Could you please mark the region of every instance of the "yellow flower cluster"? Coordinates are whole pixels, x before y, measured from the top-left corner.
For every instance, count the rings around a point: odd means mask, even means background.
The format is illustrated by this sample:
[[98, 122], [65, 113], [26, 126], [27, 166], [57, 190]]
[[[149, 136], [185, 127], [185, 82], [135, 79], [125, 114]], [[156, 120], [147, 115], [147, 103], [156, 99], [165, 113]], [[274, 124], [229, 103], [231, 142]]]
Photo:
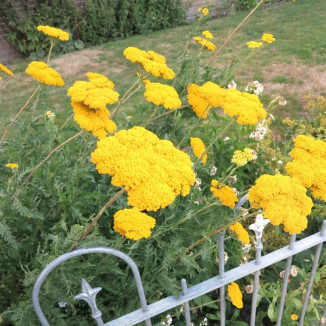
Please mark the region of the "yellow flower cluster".
[[124, 209], [120, 210], [114, 214], [113, 219], [114, 217], [114, 230], [115, 230], [129, 239], [137, 241], [143, 238], [149, 238], [151, 234], [151, 229], [153, 229], [156, 223], [155, 219], [146, 214], [141, 212], [136, 207], [129, 209]]
[[[11, 72], [7, 67], [6, 67], [0, 63], [0, 70], [7, 74], [7, 75], [12, 76], [13, 76], [12, 70]], [[0, 76], [0, 80], [2, 79]]]
[[[294, 320], [294, 321], [298, 319], [298, 315], [294, 314], [291, 315], [291, 320]], [[293, 0], [292, 0], [293, 1]], [[295, 1], [295, 0], [294, 1]]]
[[124, 50], [123, 54], [126, 58], [132, 62], [140, 64], [144, 69], [146, 71], [157, 77], [163, 77], [161, 78], [172, 80], [175, 76], [174, 71], [167, 66], [165, 58], [161, 55], [153, 51], [146, 51], [139, 49], [135, 47], [129, 47]]
[[188, 93], [187, 98], [189, 103], [192, 107], [198, 117], [203, 119], [207, 118], [207, 115], [211, 107], [215, 107], [220, 106], [223, 102], [224, 98], [226, 94], [225, 90], [218, 85], [212, 82], [207, 82], [201, 86], [194, 84], [187, 86]]
[[41, 83], [48, 85], [61, 86], [65, 85], [64, 84], [64, 82], [61, 77], [60, 74], [53, 69], [49, 67], [46, 63], [37, 61], [32, 61], [28, 66], [25, 72]]
[[292, 162], [287, 163], [286, 168], [288, 174], [293, 177], [299, 180], [304, 187], [311, 189], [312, 194], [315, 198], [319, 198], [326, 201], [326, 142], [321, 140], [317, 140], [311, 137], [300, 135], [294, 139], [294, 149], [289, 153], [293, 160]]
[[118, 132], [113, 136], [102, 139], [97, 143], [97, 147], [93, 152], [91, 156], [91, 161], [95, 164], [99, 173], [113, 175], [112, 180], [112, 184], [116, 186], [124, 186], [128, 194], [128, 204], [138, 208], [139, 210], [156, 211], [160, 208], [163, 208], [172, 203], [177, 195], [185, 196], [190, 192], [190, 188], [193, 184], [195, 180], [195, 175], [192, 169], [192, 164], [189, 156], [185, 153], [175, 148], [171, 142], [167, 140], [161, 140], [153, 133], [141, 127], [136, 126], [128, 130], [123, 130]]
[[244, 244], [248, 244], [250, 243], [249, 234], [244, 228], [241, 223], [237, 222], [236, 223], [232, 225], [229, 227], [231, 231], [235, 232], [237, 234], [239, 241], [240, 241]]
[[233, 282], [226, 288], [228, 289], [228, 293], [230, 297], [232, 304], [239, 309], [243, 308], [243, 304], [242, 297], [243, 297], [238, 284], [234, 282]]
[[237, 150], [235, 151], [231, 160], [231, 162], [239, 166], [243, 166], [254, 159], [254, 152], [252, 149], [246, 148], [243, 151], [239, 150]]
[[92, 72], [86, 74], [90, 82], [84, 81], [77, 81], [68, 90], [68, 95], [71, 97], [74, 115], [74, 119], [81, 128], [92, 132], [94, 136], [98, 137], [100, 139], [106, 137], [107, 133], [113, 133], [116, 129], [116, 125], [113, 121], [109, 119], [110, 113], [106, 106], [106, 105], [115, 103], [119, 98], [119, 94], [113, 90], [114, 86], [113, 82], [103, 75], [96, 73], [90, 73]]
[[225, 114], [229, 115], [231, 117], [237, 117], [237, 122], [240, 124], [246, 124], [255, 125], [258, 121], [258, 119], [262, 119], [266, 117], [267, 113], [264, 109], [262, 104], [256, 95], [245, 92], [241, 92], [235, 89], [229, 89], [227, 90], [212, 82], [206, 82], [204, 85], [200, 86], [193, 84], [187, 86], [188, 94], [188, 101], [199, 118], [206, 118], [208, 112], [211, 107], [222, 107]]
[[209, 9], [205, 7], [203, 8], [198, 8], [198, 12], [199, 12], [204, 16], [208, 15], [209, 11]]
[[202, 32], [202, 35], [204, 35], [206, 39], [212, 39], [213, 37], [212, 33], [208, 30], [206, 30]]
[[258, 122], [259, 119], [264, 119], [268, 113], [264, 110], [263, 105], [260, 101], [258, 96], [254, 94], [250, 94], [246, 92], [241, 92], [235, 89], [226, 90], [227, 94], [224, 101], [221, 105], [225, 114], [229, 115], [231, 117], [237, 117], [238, 124], [245, 125], [245, 124], [254, 125]]
[[208, 50], [210, 51], [214, 51], [216, 48], [216, 47], [212, 42], [207, 40], [208, 39], [202, 38], [198, 36], [199, 37], [193, 37], [193, 40], [197, 42], [199, 44], [204, 47]]
[[194, 154], [197, 158], [200, 158], [202, 155], [202, 160], [201, 160], [203, 164], [205, 164], [207, 160], [207, 154], [202, 154], [206, 151], [205, 146], [203, 142], [200, 138], [195, 137], [191, 137], [191, 146], [193, 150]]
[[20, 166], [16, 163], [7, 163], [6, 166], [7, 167], [13, 170], [18, 168]]
[[262, 42], [251, 41], [247, 42], [248, 49], [249, 48], [260, 48], [263, 44]]
[[275, 39], [273, 35], [268, 33], [264, 33], [262, 36], [262, 41], [266, 42], [267, 43], [271, 43], [275, 41]]
[[69, 39], [69, 34], [66, 32], [60, 29], [49, 26], [39, 25], [37, 28], [37, 30], [48, 36], [53, 37], [51, 38], [56, 38], [62, 41], [68, 41]]
[[161, 105], [167, 109], [175, 109], [179, 108], [182, 104], [178, 94], [175, 89], [171, 86], [166, 85], [159, 83], [152, 83], [148, 80], [145, 80], [145, 87], [146, 91], [145, 91], [144, 95], [147, 101], [152, 103], [156, 105]]
[[238, 202], [238, 199], [235, 193], [231, 187], [221, 184], [216, 180], [214, 178], [211, 182], [212, 187], [210, 189], [214, 196], [214, 197], [219, 198], [223, 205], [232, 208], [234, 208], [236, 202]]
[[264, 216], [270, 220], [273, 225], [277, 225], [284, 224], [284, 230], [292, 234], [302, 232], [307, 226], [307, 217], [311, 212], [313, 204], [312, 200], [306, 195], [306, 188], [299, 184], [297, 180], [288, 176], [278, 174], [273, 176], [269, 175], [263, 175], [257, 179], [255, 184], [249, 191], [248, 198], [253, 208], [262, 208], [264, 211]]

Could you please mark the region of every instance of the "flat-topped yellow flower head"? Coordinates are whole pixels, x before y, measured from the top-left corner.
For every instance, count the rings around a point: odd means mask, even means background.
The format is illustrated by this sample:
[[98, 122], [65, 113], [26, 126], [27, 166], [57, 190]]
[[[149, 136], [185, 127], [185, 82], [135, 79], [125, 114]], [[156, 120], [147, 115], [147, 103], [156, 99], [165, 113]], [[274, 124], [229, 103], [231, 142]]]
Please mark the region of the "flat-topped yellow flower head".
[[222, 204], [231, 208], [234, 208], [236, 202], [238, 202], [238, 199], [233, 189], [230, 187], [220, 183], [216, 180], [214, 178], [211, 182], [212, 187], [210, 189], [214, 196], [214, 197], [219, 198]]
[[129, 209], [124, 209], [120, 210], [114, 214], [113, 219], [114, 217], [114, 229], [122, 235], [129, 239], [137, 241], [143, 238], [149, 238], [151, 234], [151, 229], [155, 227], [156, 222], [155, 219], [146, 214], [141, 212], [136, 207]]
[[46, 63], [38, 61], [32, 61], [28, 66], [25, 72], [29, 75], [43, 84], [50, 85], [59, 86], [63, 86], [64, 82], [60, 74], [53, 69], [49, 67]]
[[68, 41], [69, 39], [69, 33], [57, 28], [45, 25], [39, 25], [37, 28], [37, 30], [50, 37], [53, 38], [59, 39], [61, 41]]
[[165, 58], [161, 55], [153, 51], [149, 51], [147, 52], [142, 50], [135, 47], [128, 47], [123, 52], [124, 56], [130, 61], [134, 63], [140, 64], [146, 72], [150, 73], [155, 76], [170, 80], [175, 77], [174, 71], [167, 66]]
[[7, 163], [6, 166], [7, 167], [11, 169], [12, 170], [14, 170], [18, 168], [20, 166], [16, 163]]
[[207, 154], [204, 154], [205, 150], [205, 146], [203, 142], [200, 138], [196, 137], [192, 137], [190, 138], [191, 142], [191, 146], [196, 157], [198, 158], [202, 157], [201, 161], [204, 165], [206, 163], [207, 159]]
[[243, 299], [242, 301], [243, 296], [241, 292], [238, 284], [234, 282], [233, 282], [226, 288], [228, 289], [228, 293], [230, 297], [232, 304], [239, 309], [243, 308]]
[[118, 187], [124, 186], [128, 195], [128, 204], [132, 206], [136, 207], [140, 210], [155, 211], [172, 203], [177, 195], [185, 196], [190, 192], [190, 188], [193, 184], [195, 180], [195, 176], [189, 155], [175, 148], [171, 142], [167, 140], [161, 140], [153, 133], [141, 127], [136, 126], [128, 130], [122, 130], [109, 137], [102, 139], [97, 143], [97, 148], [91, 153], [91, 161], [95, 164], [99, 173], [112, 175], [112, 184]]
[[244, 228], [241, 223], [237, 222], [236, 223], [230, 226], [230, 230], [236, 233], [239, 240], [240, 241], [244, 244], [249, 244], [250, 242], [249, 234]]
[[145, 87], [146, 91], [145, 91], [144, 95], [147, 101], [152, 103], [156, 105], [162, 105], [164, 108], [173, 110], [179, 108], [182, 104], [178, 94], [174, 88], [172, 86], [166, 85], [159, 83], [153, 83], [148, 80], [145, 80]]
[[262, 36], [262, 41], [266, 42], [267, 43], [271, 43], [275, 41], [276, 40], [273, 35], [273, 34], [268, 33], [264, 33]]
[[326, 141], [319, 140], [303, 135], [298, 135], [294, 141], [294, 147], [290, 154], [293, 160], [286, 165], [287, 173], [298, 180], [304, 187], [308, 188], [312, 191], [312, 195], [316, 198], [319, 198], [326, 201]]
[[248, 200], [253, 208], [262, 208], [264, 216], [270, 220], [273, 225], [278, 225], [283, 224], [285, 231], [291, 234], [297, 233], [298, 234], [307, 228], [307, 216], [311, 213], [311, 209], [313, 205], [312, 201], [306, 194], [307, 189], [299, 184], [297, 180], [288, 176], [278, 174], [273, 176], [269, 175], [263, 175], [256, 180], [255, 185], [250, 188], [248, 196]]

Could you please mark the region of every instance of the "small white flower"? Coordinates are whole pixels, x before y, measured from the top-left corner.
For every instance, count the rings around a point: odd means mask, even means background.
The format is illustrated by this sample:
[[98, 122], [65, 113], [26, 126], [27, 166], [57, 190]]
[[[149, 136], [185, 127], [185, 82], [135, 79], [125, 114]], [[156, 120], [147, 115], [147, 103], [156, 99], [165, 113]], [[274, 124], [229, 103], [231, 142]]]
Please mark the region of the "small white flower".
[[283, 162], [280, 160], [277, 161], [278, 164], [282, 164]]
[[197, 178], [195, 180], [195, 188], [199, 190], [200, 192], [201, 190], [200, 186], [202, 183], [201, 179]]
[[245, 289], [246, 293], [250, 294], [253, 293], [253, 285], [248, 285], [244, 287], [246, 288]]
[[279, 275], [281, 277], [279, 278], [284, 278], [285, 274], [285, 271], [281, 271]]
[[227, 135], [224, 139], [224, 141], [226, 141], [230, 140], [230, 139]]
[[243, 252], [248, 253], [250, 250], [252, 245], [250, 244], [242, 244], [240, 248], [240, 250], [245, 251]]
[[194, 201], [194, 204], [199, 205], [200, 204], [199, 201], [195, 200], [197, 201]]
[[59, 303], [58, 301], [58, 306], [61, 308], [65, 308], [67, 304], [68, 303], [64, 301], [60, 301]]
[[294, 266], [292, 266], [290, 270], [290, 274], [292, 277], [296, 277], [298, 273], [296, 267]]
[[[224, 264], [226, 264], [226, 262], [227, 262], [229, 258], [227, 253], [224, 251]], [[215, 261], [216, 260], [217, 263], [219, 263], [219, 258], [217, 254]]]
[[284, 106], [288, 103], [287, 102], [283, 96], [280, 96], [278, 99], [278, 103], [280, 106]]
[[325, 326], [326, 324], [326, 316], [323, 316], [320, 320], [320, 324], [321, 326]]
[[240, 195], [239, 194], [239, 191], [235, 188], [232, 188], [232, 189], [236, 196]]
[[228, 85], [227, 88], [230, 89], [232, 88], [235, 89], [237, 88], [237, 83], [236, 85], [235, 81], [232, 80]]
[[258, 81], [254, 81], [250, 83], [245, 87], [245, 91], [249, 93], [254, 94], [258, 96], [262, 94], [264, 89], [264, 86]]
[[257, 124], [257, 125], [254, 131], [252, 132], [251, 133], [249, 137], [258, 141], [259, 141], [263, 140], [267, 132], [267, 128], [263, 127], [261, 124]]
[[210, 174], [210, 176], [214, 176], [216, 174], [217, 170], [217, 169], [214, 165], [211, 169]]
[[230, 184], [233, 184], [237, 182], [237, 177], [235, 174], [234, 176], [230, 176], [228, 180], [229, 185]]

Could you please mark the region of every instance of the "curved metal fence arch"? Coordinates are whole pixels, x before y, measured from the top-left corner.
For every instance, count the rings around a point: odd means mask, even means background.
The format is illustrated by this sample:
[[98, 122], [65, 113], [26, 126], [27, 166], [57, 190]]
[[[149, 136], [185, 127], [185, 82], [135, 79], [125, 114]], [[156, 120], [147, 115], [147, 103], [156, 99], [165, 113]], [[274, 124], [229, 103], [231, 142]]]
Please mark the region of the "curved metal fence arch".
[[[80, 249], [61, 255], [44, 268], [35, 282], [33, 289], [32, 298], [34, 309], [40, 321], [43, 326], [50, 326], [41, 308], [39, 300], [39, 294], [41, 286], [48, 275], [58, 266], [64, 262], [72, 258], [88, 254], [101, 253], [115, 256], [125, 261], [130, 267], [133, 273], [136, 284], [139, 297], [141, 304], [143, 314], [144, 313], [148, 312], [148, 307], [139, 271], [137, 266], [133, 260], [129, 256], [118, 250], [112, 248], [100, 247], [93, 247], [95, 248]], [[83, 292], [75, 297], [77, 299], [84, 299], [91, 306], [93, 314], [92, 315], [99, 325], [104, 325], [101, 316], [101, 312], [97, 309], [95, 301], [95, 295], [102, 289], [100, 288], [92, 289], [87, 282], [83, 278], [82, 287]], [[151, 320], [145, 320], [146, 326], [151, 326]]]

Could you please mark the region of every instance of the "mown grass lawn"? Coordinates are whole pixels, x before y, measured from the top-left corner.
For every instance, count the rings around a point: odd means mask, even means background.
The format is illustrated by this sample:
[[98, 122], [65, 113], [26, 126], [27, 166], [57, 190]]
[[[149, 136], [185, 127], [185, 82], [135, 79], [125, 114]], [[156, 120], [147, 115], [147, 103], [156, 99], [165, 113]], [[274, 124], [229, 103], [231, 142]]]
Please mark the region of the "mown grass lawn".
[[[312, 93], [319, 95], [325, 95], [326, 69], [326, 46], [324, 13], [326, 12], [326, 0], [298, 0], [294, 2], [279, 2], [268, 4], [258, 10], [223, 50], [212, 65], [222, 68], [229, 65], [234, 60], [241, 62], [249, 53], [246, 42], [253, 40], [259, 41], [263, 33], [271, 33], [276, 37], [276, 42], [270, 44], [239, 66], [235, 66], [234, 71], [235, 79], [239, 89], [243, 90], [247, 83], [253, 80], [258, 80], [264, 84], [265, 90], [263, 101], [267, 104], [270, 100], [279, 95], [283, 95], [288, 101], [288, 105], [284, 109], [283, 115], [296, 115], [301, 114], [303, 103], [302, 98], [305, 94]], [[178, 58], [190, 36], [191, 26], [188, 24], [177, 28], [155, 32], [145, 35], [139, 35], [126, 39], [114, 41], [80, 51], [52, 58], [51, 66], [61, 73], [65, 81], [65, 87], [51, 87], [41, 93], [38, 110], [53, 110], [62, 122], [71, 112], [70, 99], [66, 94], [69, 87], [77, 80], [86, 79], [85, 75], [88, 71], [101, 72], [115, 82], [117, 91], [122, 95], [136, 78], [132, 64], [125, 59], [122, 53], [127, 46], [134, 46], [147, 50], [154, 50], [164, 55], [172, 68], [176, 69], [178, 65]], [[8, 120], [13, 117], [36, 87], [37, 83], [24, 73], [30, 59], [25, 59], [8, 66], [15, 74], [14, 78], [4, 77], [0, 84], [1, 98], [0, 108], [1, 112], [0, 128], [3, 129]], [[200, 31], [208, 29], [214, 34], [214, 42], [218, 48], [222, 44], [229, 34], [249, 12], [232, 12], [227, 16], [209, 21], [202, 26]], [[209, 59], [212, 53], [207, 51], [202, 57], [203, 62]], [[128, 102], [128, 109], [133, 112], [132, 103]], [[191, 43], [190, 50], [198, 46]]]

